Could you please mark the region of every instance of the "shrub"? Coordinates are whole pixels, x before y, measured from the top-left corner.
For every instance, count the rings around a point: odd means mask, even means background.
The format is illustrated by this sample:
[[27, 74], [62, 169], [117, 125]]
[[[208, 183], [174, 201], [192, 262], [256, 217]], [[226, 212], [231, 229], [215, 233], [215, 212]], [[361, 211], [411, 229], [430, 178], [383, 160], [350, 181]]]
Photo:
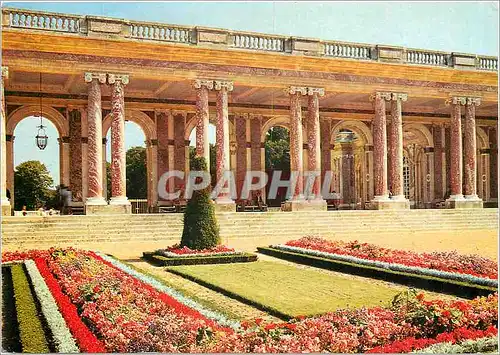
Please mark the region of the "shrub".
[[25, 273], [21, 264], [12, 266], [12, 277], [17, 315], [19, 326], [20, 337], [23, 353], [48, 353], [49, 351], [42, 324], [39, 318], [35, 302], [31, 292], [30, 286]]
[[[220, 244], [219, 228], [216, 220], [214, 206], [210, 196], [210, 190], [208, 187], [202, 190], [193, 191], [193, 197], [188, 201], [184, 215], [184, 227], [181, 242], [181, 247], [185, 246], [191, 249], [199, 250], [212, 248]], [[191, 161], [191, 171], [207, 171], [207, 165], [204, 157], [194, 157]]]

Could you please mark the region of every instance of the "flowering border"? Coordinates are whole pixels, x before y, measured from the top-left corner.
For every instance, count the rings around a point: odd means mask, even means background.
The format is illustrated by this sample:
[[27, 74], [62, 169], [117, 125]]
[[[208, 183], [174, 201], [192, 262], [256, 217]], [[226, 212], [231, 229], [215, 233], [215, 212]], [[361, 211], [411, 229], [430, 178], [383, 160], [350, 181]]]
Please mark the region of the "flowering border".
[[66, 321], [67, 325], [74, 337], [81, 351], [91, 353], [105, 353], [106, 349], [102, 343], [97, 338], [88, 328], [83, 322], [79, 314], [75, 305], [71, 301], [68, 296], [63, 293], [58, 282], [49, 269], [46, 260], [42, 258], [36, 258], [35, 263], [58, 305], [63, 317]]
[[369, 260], [347, 255], [342, 255], [315, 250], [279, 244], [280, 245], [271, 245], [270, 247], [275, 249], [322, 257], [328, 259], [342, 261], [396, 271], [421, 275], [430, 276], [469, 283], [483, 286], [498, 287], [498, 280], [489, 279], [466, 274], [454, 273], [419, 267], [409, 266], [401, 264], [384, 262], [380, 261]]
[[57, 351], [61, 353], [79, 353], [80, 351], [76, 344], [74, 339], [69, 330], [63, 317], [60, 312], [54, 299], [45, 281], [33, 260], [26, 260], [25, 263], [26, 270], [30, 278], [37, 298], [41, 306], [41, 310], [53, 337]]
[[159, 250], [155, 251], [154, 255], [158, 255], [171, 258], [182, 258], [203, 257], [217, 256], [234, 255], [239, 255], [244, 254], [243, 252], [231, 251], [224, 252], [202, 253], [198, 253], [178, 254], [163, 250]]
[[495, 336], [479, 338], [477, 339], [468, 339], [464, 341], [459, 344], [452, 344], [451, 342], [447, 342], [434, 344], [421, 350], [413, 351], [413, 353], [428, 353], [441, 354], [450, 353], [454, 354], [463, 353], [477, 353], [492, 352], [498, 349], [498, 336]]
[[123, 272], [149, 285], [159, 291], [166, 294], [188, 307], [194, 309], [204, 316], [215, 321], [219, 324], [223, 326], [229, 327], [235, 330], [241, 327], [238, 321], [229, 319], [220, 313], [206, 308], [190, 298], [183, 295], [178, 291], [163, 284], [153, 278], [138, 271], [132, 268], [116, 259], [98, 251], [94, 253]]

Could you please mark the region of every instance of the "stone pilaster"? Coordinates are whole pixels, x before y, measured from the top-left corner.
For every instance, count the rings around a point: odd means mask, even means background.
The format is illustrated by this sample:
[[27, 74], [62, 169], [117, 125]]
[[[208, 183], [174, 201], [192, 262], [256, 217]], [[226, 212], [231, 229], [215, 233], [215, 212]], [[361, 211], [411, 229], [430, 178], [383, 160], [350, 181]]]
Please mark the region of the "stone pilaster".
[[72, 192], [73, 201], [78, 202], [83, 202], [83, 192], [82, 185], [83, 181], [82, 176], [82, 123], [81, 110], [78, 108], [68, 107], [69, 131], [69, 158], [70, 162], [69, 167], [69, 187]]
[[323, 200], [321, 193], [321, 145], [319, 107], [319, 97], [324, 95], [324, 88], [310, 88], [308, 90], [308, 165], [308, 171], [317, 174], [312, 185], [311, 196], [310, 201], [319, 204], [323, 204], [326, 210], [326, 201]]
[[111, 102], [112, 112], [111, 135], [111, 195], [110, 204], [122, 209], [124, 213], [131, 213], [130, 203], [127, 198], [126, 193], [126, 162], [125, 139], [125, 118], [124, 95], [124, 87], [129, 83], [129, 75], [124, 75], [108, 74], [108, 84], [111, 85]]
[[[7, 119], [5, 111], [4, 83], [4, 79], [8, 78], [8, 67], [1, 67], [0, 90], [0, 128], [1, 144], [0, 148], [1, 154], [1, 164], [0, 171], [1, 169], [0, 188], [0, 199], [2, 211], [2, 215], [7, 216], [11, 216], [11, 205], [6, 193], [7, 189], [7, 156], [6, 149], [7, 151], [6, 138], [6, 119]], [[10, 192], [13, 194], [13, 191]]]
[[[217, 184], [223, 179], [225, 174], [230, 171], [230, 157], [229, 134], [228, 96], [228, 92], [233, 91], [233, 82], [221, 81], [216, 80], [214, 83], [214, 90], [216, 90], [216, 174]], [[218, 206], [218, 210], [230, 211], [235, 210], [235, 203], [230, 197], [230, 185], [228, 180], [224, 184], [215, 201]]]
[[196, 155], [205, 157], [208, 169], [210, 172], [210, 157], [208, 136], [209, 114], [209, 90], [214, 89], [214, 81], [198, 79], [193, 83], [196, 90], [196, 115], [197, 119], [196, 124]]
[[101, 85], [106, 82], [106, 74], [86, 72], [85, 75], [85, 82], [88, 83], [88, 104], [87, 108], [88, 130], [88, 190], [86, 204], [86, 214], [98, 213], [101, 208], [98, 206], [106, 206], [107, 204], [103, 197], [103, 174], [102, 167], [103, 163], [102, 142], [102, 121], [101, 98]]

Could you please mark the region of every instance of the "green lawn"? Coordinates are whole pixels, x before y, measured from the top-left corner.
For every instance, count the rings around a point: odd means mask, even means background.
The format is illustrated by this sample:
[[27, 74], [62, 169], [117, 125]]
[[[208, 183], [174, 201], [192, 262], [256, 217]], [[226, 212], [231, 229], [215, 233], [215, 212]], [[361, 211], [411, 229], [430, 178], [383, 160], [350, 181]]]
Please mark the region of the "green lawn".
[[374, 283], [365, 279], [332, 275], [309, 269], [302, 269], [284, 264], [265, 261], [257, 261], [259, 262], [216, 265], [199, 265], [170, 267], [166, 269], [201, 282], [212, 285], [246, 300], [263, 306], [289, 316], [308, 315], [320, 314], [342, 308], [357, 308], [365, 306], [387, 305], [397, 292], [403, 288], [390, 287]]

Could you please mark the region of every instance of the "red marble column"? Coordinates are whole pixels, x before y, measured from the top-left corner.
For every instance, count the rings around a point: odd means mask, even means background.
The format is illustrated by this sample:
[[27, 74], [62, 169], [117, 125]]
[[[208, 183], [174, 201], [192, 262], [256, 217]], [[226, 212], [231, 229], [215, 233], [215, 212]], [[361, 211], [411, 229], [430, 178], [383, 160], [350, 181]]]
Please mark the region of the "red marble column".
[[435, 200], [440, 201], [442, 200], [444, 195], [443, 186], [443, 139], [444, 133], [443, 135], [444, 127], [441, 125], [433, 126], [434, 154], [434, 190]]
[[[0, 127], [1, 145], [0, 149], [1, 153], [1, 165], [0, 169], [1, 173], [0, 190], [0, 197], [2, 209], [2, 215], [11, 215], [11, 206], [6, 194], [7, 188], [7, 160], [6, 145], [6, 119], [5, 108], [4, 85], [4, 78], [8, 77], [8, 67], [1, 67], [0, 90], [0, 97], [1, 95], [0, 104]], [[13, 194], [13, 191], [10, 192]]]
[[[233, 87], [233, 82], [218, 81], [214, 81], [214, 88], [217, 92], [216, 99], [216, 175], [217, 183], [221, 180], [226, 172], [230, 171], [230, 158], [229, 135], [228, 95], [228, 92], [232, 91]], [[217, 203], [224, 203], [233, 202], [230, 198], [228, 181], [226, 182], [216, 199]]]
[[463, 199], [462, 188], [462, 148], [461, 115], [461, 105], [465, 105], [465, 98], [453, 97], [449, 103], [452, 107], [450, 126], [450, 187], [451, 189], [450, 200], [456, 200]]
[[477, 195], [477, 173], [476, 136], [475, 107], [480, 104], [480, 98], [474, 98], [468, 97], [465, 108], [464, 133], [464, 156], [465, 160], [464, 165], [464, 185], [465, 189], [464, 194], [466, 199], [472, 199], [476, 200], [479, 199]]
[[106, 83], [106, 74], [87, 73], [85, 75], [85, 80], [88, 84], [88, 104], [87, 108], [88, 128], [88, 182], [87, 205], [107, 205], [103, 197], [102, 154], [102, 121], [101, 98], [101, 84]]
[[124, 96], [124, 87], [129, 81], [128, 75], [122, 75], [108, 74], [108, 83], [112, 85], [111, 92], [112, 121], [111, 126], [111, 194], [110, 204], [117, 204], [119, 205], [130, 204], [126, 195], [126, 162], [125, 139], [125, 119]]
[[208, 168], [210, 172], [210, 157], [208, 136], [209, 114], [209, 90], [213, 89], [215, 83], [211, 80], [204, 80], [196, 79], [194, 85], [196, 92], [196, 113], [197, 117], [196, 126], [196, 155], [205, 157]]
[[303, 199], [303, 136], [302, 119], [301, 96], [307, 94], [307, 87], [292, 87], [287, 90], [290, 96], [290, 157], [291, 173], [295, 175], [297, 179], [296, 181], [295, 190], [293, 191], [292, 200]]
[[320, 88], [308, 88], [308, 170], [318, 174], [313, 183], [311, 192], [314, 196], [314, 200], [322, 200], [321, 191], [321, 161], [320, 132], [319, 109], [319, 96], [324, 96], [324, 89]]
[[82, 202], [83, 193], [82, 188], [82, 124], [81, 111], [82, 109], [68, 107], [69, 133], [69, 186], [72, 193], [73, 201]]
[[374, 192], [374, 201], [388, 200], [387, 171], [387, 144], [386, 121], [386, 101], [391, 99], [390, 93], [377, 92], [371, 98], [374, 102], [375, 114], [372, 126], [374, 147], [373, 152], [373, 156]]
[[389, 168], [389, 174], [391, 178], [392, 190], [392, 199], [397, 200], [405, 200], [403, 185], [403, 141], [402, 118], [402, 102], [407, 100], [407, 94], [392, 93], [392, 98], [391, 117], [392, 119], [390, 127], [390, 160], [391, 164]]

